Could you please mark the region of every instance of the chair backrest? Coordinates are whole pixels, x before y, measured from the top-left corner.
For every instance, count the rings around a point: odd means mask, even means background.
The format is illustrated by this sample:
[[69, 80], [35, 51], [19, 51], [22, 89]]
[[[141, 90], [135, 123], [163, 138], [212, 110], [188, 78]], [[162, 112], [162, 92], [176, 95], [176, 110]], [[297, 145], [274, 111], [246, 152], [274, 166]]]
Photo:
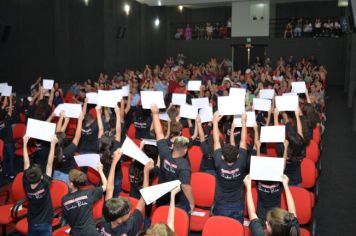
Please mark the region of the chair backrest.
[[214, 216], [209, 218], [205, 224], [203, 229], [202, 236], [212, 236], [221, 235], [238, 236], [242, 236], [244, 235], [244, 231], [243, 227], [240, 222], [234, 219], [228, 217], [222, 216]]
[[18, 123], [14, 124], [12, 129], [13, 137], [16, 140], [20, 139], [25, 135], [26, 131], [26, 125], [21, 123]]
[[19, 118], [22, 123], [26, 123], [26, 119], [27, 119], [26, 115], [22, 112], [19, 113]]
[[[130, 201], [131, 205], [131, 206], [130, 214], [134, 214], [132, 213], [134, 212], [139, 201], [138, 199], [131, 197], [122, 197]], [[145, 212], [142, 212], [142, 215], [145, 215]]]
[[73, 98], [74, 94], [71, 92], [67, 92], [65, 96], [64, 101], [67, 103], [73, 103], [74, 102]]
[[95, 185], [99, 185], [101, 183], [101, 179], [99, 173], [97, 171], [90, 167], [88, 167], [87, 174], [87, 178], [89, 181], [90, 182]]
[[23, 182], [23, 177], [24, 173], [22, 172], [21, 172], [17, 174], [12, 184], [11, 189], [12, 198], [15, 202], [20, 200], [26, 198], [25, 189], [24, 191]]
[[[312, 201], [311, 196], [309, 192], [303, 188], [299, 187], [289, 186], [290, 190], [292, 194], [295, 204], [297, 217], [299, 222], [301, 225], [308, 224], [310, 221], [312, 217]], [[281, 196], [281, 208], [288, 210], [288, 209], [284, 192]]]
[[0, 139], [0, 161], [4, 160], [3, 159], [3, 155], [4, 143], [2, 139]]
[[321, 138], [321, 128], [318, 124], [313, 130], [313, 140], [318, 144], [320, 144]]
[[317, 176], [317, 170], [313, 161], [309, 159], [305, 158], [304, 158], [301, 164], [301, 171], [302, 181], [301, 186], [304, 188], [310, 188], [314, 187], [316, 182]]
[[266, 144], [267, 150], [267, 156], [272, 157], [278, 157], [277, 149], [276, 148], [276, 144], [272, 143], [268, 143]]
[[93, 218], [95, 219], [99, 219], [103, 217], [103, 212], [102, 214], [104, 203], [104, 197], [101, 197], [98, 201], [93, 204]]
[[200, 147], [196, 146], [192, 146], [188, 151], [188, 155], [191, 167], [191, 171], [194, 173], [195, 172], [199, 172], [201, 163], [202, 162], [203, 154]]
[[128, 137], [132, 139], [136, 137], [135, 136], [136, 129], [134, 125], [135, 124], [131, 124], [128, 129], [127, 133]]
[[317, 163], [319, 159], [320, 151], [317, 143], [313, 140], [312, 139], [306, 149], [306, 158], [311, 160], [315, 163]]
[[183, 128], [182, 131], [182, 136], [189, 138], [191, 137], [189, 128]]
[[122, 174], [123, 175], [122, 182], [122, 188], [124, 191], [129, 193], [130, 191], [131, 186], [130, 185], [129, 174], [129, 170], [130, 162], [125, 162], [121, 164]]
[[[187, 214], [184, 210], [181, 209], [176, 207], [175, 210], [175, 223], [174, 221], [175, 232], [177, 236], [188, 236], [189, 226], [189, 218]], [[168, 215], [169, 206], [162, 206], [157, 208], [154, 212], [152, 216], [151, 222], [151, 226], [157, 223], [162, 223], [166, 224]]]
[[193, 193], [195, 201], [195, 205], [202, 207], [211, 207], [214, 202], [215, 192], [216, 181], [214, 176], [209, 174], [200, 172], [195, 172], [197, 173], [192, 173], [191, 180], [191, 186]]
[[50, 191], [52, 203], [53, 208], [56, 208], [61, 207], [61, 203], [62, 197], [69, 193], [68, 185], [64, 182], [59, 180], [52, 180], [51, 186], [50, 187]]

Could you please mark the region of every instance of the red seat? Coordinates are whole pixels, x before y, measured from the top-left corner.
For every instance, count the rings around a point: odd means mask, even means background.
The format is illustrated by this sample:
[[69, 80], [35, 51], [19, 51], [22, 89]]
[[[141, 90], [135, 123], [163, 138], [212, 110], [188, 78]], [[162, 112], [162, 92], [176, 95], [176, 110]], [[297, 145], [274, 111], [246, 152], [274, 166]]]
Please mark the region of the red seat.
[[129, 170], [130, 162], [125, 162], [121, 164], [122, 176], [122, 190], [123, 190], [120, 194], [120, 196], [127, 196], [129, 195], [131, 186], [130, 185], [129, 174]]
[[200, 147], [198, 146], [192, 146], [188, 151], [188, 155], [191, 167], [191, 171], [194, 173], [195, 172], [199, 172], [201, 163], [202, 162], [203, 154]]
[[[195, 201], [195, 205], [197, 206], [193, 211], [204, 214], [203, 216], [191, 215], [190, 220], [190, 229], [194, 231], [202, 231], [206, 222], [210, 216], [210, 209], [214, 203], [215, 191], [216, 182], [215, 177], [209, 174], [200, 172], [195, 172], [197, 173], [192, 173], [191, 180], [191, 185]], [[206, 210], [204, 208], [210, 208]]]
[[321, 129], [320, 125], [317, 125], [313, 130], [313, 140], [318, 144], [320, 144], [321, 140]]
[[301, 164], [301, 169], [302, 181], [301, 186], [304, 188], [309, 189], [314, 187], [316, 183], [317, 175], [317, 170], [313, 161], [309, 159], [304, 158]]
[[[69, 192], [67, 184], [65, 182], [58, 180], [52, 180], [51, 186], [50, 187], [50, 191], [53, 209], [55, 210], [61, 208], [61, 203], [62, 197], [66, 195]], [[26, 217], [18, 222], [17, 223], [15, 227], [17, 232], [21, 234], [26, 235], [28, 231], [28, 222]], [[57, 217], [52, 219], [52, 226], [54, 227], [59, 225], [61, 220]]]
[[55, 236], [68, 236], [69, 234], [70, 233], [65, 232], [71, 228], [69, 227], [71, 226], [67, 225], [65, 226], [64, 226], [54, 231], [52, 235]]
[[4, 143], [2, 139], [0, 139], [0, 162], [4, 161], [3, 160], [3, 155]]
[[[290, 190], [292, 194], [295, 204], [297, 217], [300, 224], [303, 225], [307, 224], [311, 221], [312, 217], [312, 201], [310, 193], [306, 190], [300, 187], [298, 187], [290, 186]], [[281, 197], [281, 208], [288, 210], [287, 207], [286, 198], [284, 192]]]
[[[15, 140], [15, 156], [22, 157], [23, 157], [23, 143], [22, 139], [26, 132], [26, 125], [22, 123], [17, 123], [13, 125], [12, 131], [13, 135], [13, 139]], [[34, 148], [28, 147], [28, 152], [30, 156], [35, 150]]]
[[101, 182], [101, 178], [98, 172], [92, 168], [90, 167], [88, 167], [87, 174], [87, 179], [88, 179], [90, 183], [95, 184], [93, 185], [98, 186]]
[[[175, 208], [175, 220], [174, 224], [175, 232], [177, 236], [188, 236], [189, 228], [189, 218], [186, 212], [183, 210], [179, 208]], [[151, 226], [157, 223], [162, 223], [166, 224], [168, 215], [169, 206], [162, 206], [157, 208], [154, 212], [152, 216], [151, 222]]]
[[70, 92], [67, 92], [65, 98], [64, 99], [65, 103], [74, 103], [74, 102], [73, 98], [74, 94]]
[[312, 139], [306, 149], [306, 158], [311, 160], [315, 163], [317, 163], [319, 159], [320, 151], [317, 143], [313, 140]]
[[231, 218], [222, 216], [214, 216], [210, 218], [209, 218], [204, 227], [202, 234], [202, 236], [242, 236], [244, 235], [244, 231], [243, 227], [240, 222]]
[[26, 119], [27, 119], [25, 114], [22, 112], [19, 113], [19, 118], [22, 123], [26, 123]]
[[[6, 236], [6, 225], [16, 221], [17, 219], [12, 217], [12, 209], [18, 201], [22, 200], [26, 198], [25, 191], [23, 187], [23, 172], [22, 172], [18, 174], [17, 174], [12, 184], [11, 189], [11, 196], [12, 198], [15, 203], [6, 205], [0, 206], [0, 213], [1, 211], [0, 218], [0, 223], [3, 227], [3, 231]], [[27, 212], [27, 208], [23, 207], [22, 209], [16, 212], [16, 216], [20, 218], [26, 216]]]
[[131, 124], [128, 129], [127, 132], [127, 136], [132, 139], [136, 137], [135, 136], [136, 129], [134, 125], [135, 124]]
[[183, 128], [182, 131], [182, 136], [189, 138], [191, 137], [189, 128]]
[[274, 143], [268, 143], [266, 144], [267, 148], [267, 156], [272, 157], [278, 157], [277, 149], [276, 148], [276, 144]]

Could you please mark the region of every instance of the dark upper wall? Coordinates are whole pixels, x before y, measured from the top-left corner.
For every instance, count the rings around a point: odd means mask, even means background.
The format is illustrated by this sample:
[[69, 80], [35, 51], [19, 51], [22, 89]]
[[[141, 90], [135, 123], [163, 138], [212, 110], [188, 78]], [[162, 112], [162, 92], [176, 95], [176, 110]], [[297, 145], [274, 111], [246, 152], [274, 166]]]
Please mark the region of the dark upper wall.
[[345, 15], [346, 8], [341, 8], [337, 6], [337, 1], [307, 1], [303, 2], [299, 2], [285, 3], [276, 4], [276, 19], [290, 19], [293, 17], [300, 17], [312, 19], [320, 17], [321, 18], [327, 18], [329, 17], [334, 18], [338, 18]]
[[[47, 76], [53, 76], [55, 72], [54, 59], [54, 30], [53, 26], [54, 22], [53, 16], [54, 12], [53, 5], [53, 1], [49, 0], [30, 0], [26, 1], [20, 0], [2, 0], [0, 3], [0, 24], [11, 26], [6, 42], [0, 41], [0, 81], [7, 81], [15, 86], [19, 90], [29, 89], [29, 78], [33, 79], [40, 74]], [[1, 30], [0, 35], [3, 33]]]

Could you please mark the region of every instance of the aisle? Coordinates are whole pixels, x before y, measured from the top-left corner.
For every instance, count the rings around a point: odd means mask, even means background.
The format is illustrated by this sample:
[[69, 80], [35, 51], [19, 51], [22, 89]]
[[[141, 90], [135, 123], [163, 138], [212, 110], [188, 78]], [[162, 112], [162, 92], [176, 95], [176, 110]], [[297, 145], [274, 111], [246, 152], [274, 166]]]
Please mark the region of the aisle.
[[315, 215], [317, 222], [317, 236], [351, 236], [356, 235], [356, 133], [351, 132], [351, 109], [347, 108], [346, 101], [346, 96], [343, 92], [342, 87], [328, 87], [327, 112], [327, 120], [326, 125], [327, 129], [323, 139], [322, 164], [322, 173], [319, 179], [320, 188], [319, 191], [319, 199], [316, 206]]

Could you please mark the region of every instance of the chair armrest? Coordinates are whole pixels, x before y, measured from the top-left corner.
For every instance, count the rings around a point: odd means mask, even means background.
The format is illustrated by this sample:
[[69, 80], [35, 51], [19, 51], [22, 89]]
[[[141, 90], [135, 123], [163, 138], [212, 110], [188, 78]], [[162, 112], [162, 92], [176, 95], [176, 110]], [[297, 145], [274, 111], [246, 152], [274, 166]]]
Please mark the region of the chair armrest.
[[29, 200], [26, 198], [24, 199], [22, 199], [16, 202], [13, 206], [11, 210], [11, 217], [17, 221], [21, 219], [22, 218], [24, 217], [19, 217], [18, 214], [19, 211], [21, 206], [27, 201]]

